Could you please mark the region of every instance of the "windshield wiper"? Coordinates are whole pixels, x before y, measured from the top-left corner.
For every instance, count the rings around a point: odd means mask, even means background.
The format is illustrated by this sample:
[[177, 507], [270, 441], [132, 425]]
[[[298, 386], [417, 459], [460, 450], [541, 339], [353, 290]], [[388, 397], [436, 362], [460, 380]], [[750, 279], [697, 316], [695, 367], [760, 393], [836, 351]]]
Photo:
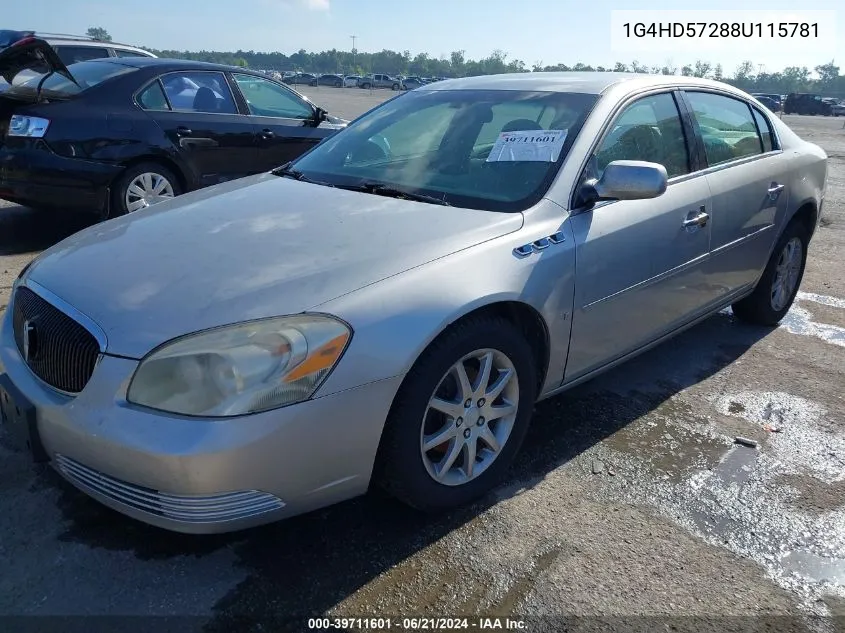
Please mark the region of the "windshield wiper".
[[411, 192], [378, 182], [363, 182], [356, 185], [345, 185], [340, 187], [346, 189], [401, 199], [430, 203], [445, 206], [451, 206], [448, 202], [443, 199], [423, 194]]
[[274, 175], [292, 178], [298, 181], [313, 184], [330, 187], [335, 187], [334, 184], [322, 181], [312, 179], [304, 175], [303, 171], [291, 168], [290, 163], [286, 163], [280, 167], [276, 168], [270, 172]]

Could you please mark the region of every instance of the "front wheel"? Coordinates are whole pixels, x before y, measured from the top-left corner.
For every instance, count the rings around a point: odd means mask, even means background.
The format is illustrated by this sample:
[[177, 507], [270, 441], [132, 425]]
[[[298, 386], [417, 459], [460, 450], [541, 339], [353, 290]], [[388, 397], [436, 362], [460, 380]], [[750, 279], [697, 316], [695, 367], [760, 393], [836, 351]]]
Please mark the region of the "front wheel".
[[118, 178], [113, 189], [110, 216], [114, 217], [137, 211], [147, 207], [173, 198], [181, 193], [181, 189], [179, 181], [171, 171], [162, 165], [154, 163], [142, 163], [130, 167]]
[[393, 84], [392, 86], [392, 90], [395, 91], [399, 90], [400, 87], [399, 84]]
[[789, 310], [798, 292], [805, 268], [809, 238], [807, 230], [799, 220], [793, 219], [782, 234], [775, 247], [768, 263], [753, 293], [747, 297], [732, 305], [732, 309], [735, 315], [742, 320], [753, 324], [771, 326], [777, 325]]
[[361, 87], [363, 89], [370, 89], [371, 85], [368, 83], [364, 83], [366, 84], [362, 84]]
[[386, 424], [379, 455], [378, 481], [389, 493], [411, 506], [426, 511], [440, 511], [464, 505], [483, 495], [499, 482], [511, 464], [527, 431], [536, 396], [537, 378], [532, 349], [521, 332], [508, 321], [497, 317], [478, 317], [459, 324], [444, 334], [422, 355], [406, 378], [395, 400]]

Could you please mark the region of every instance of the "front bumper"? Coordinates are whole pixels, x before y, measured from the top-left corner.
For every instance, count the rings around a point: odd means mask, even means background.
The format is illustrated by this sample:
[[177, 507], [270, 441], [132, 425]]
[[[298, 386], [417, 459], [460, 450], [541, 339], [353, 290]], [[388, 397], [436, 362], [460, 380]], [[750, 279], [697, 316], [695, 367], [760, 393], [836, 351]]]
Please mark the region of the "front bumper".
[[55, 153], [42, 141], [16, 142], [0, 146], [0, 198], [13, 202], [31, 206], [80, 211], [104, 211], [108, 209], [110, 184], [123, 168], [118, 165], [61, 156]]
[[363, 494], [367, 490], [383, 425], [401, 377], [385, 380], [269, 412], [234, 419], [212, 420], [170, 416], [131, 405], [124, 396], [138, 361], [104, 355], [87, 385], [75, 398], [54, 391], [31, 373], [18, 353], [8, 317], [0, 337], [0, 372], [5, 372], [20, 392], [35, 406], [39, 439], [57, 471], [74, 485], [106, 505], [135, 518], [166, 529], [190, 533], [229, 532], [282, 519]]

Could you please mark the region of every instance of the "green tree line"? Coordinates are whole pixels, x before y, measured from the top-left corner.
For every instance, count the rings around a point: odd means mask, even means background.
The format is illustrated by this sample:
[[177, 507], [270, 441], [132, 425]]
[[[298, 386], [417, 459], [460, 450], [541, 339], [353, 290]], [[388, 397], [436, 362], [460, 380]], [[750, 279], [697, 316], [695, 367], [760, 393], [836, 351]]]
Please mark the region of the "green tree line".
[[[413, 56], [409, 51], [399, 52], [386, 49], [375, 53], [330, 50], [314, 53], [302, 49], [290, 55], [279, 52], [260, 52], [239, 50], [235, 52], [201, 51], [153, 50], [157, 56], [205, 61], [267, 70], [357, 74], [375, 72], [395, 74], [444, 77], [462, 77], [504, 73], [566, 71], [609, 71], [664, 74], [711, 78], [732, 84], [746, 91], [783, 94], [791, 92], [818, 92], [828, 95], [845, 97], [845, 75], [840, 75], [840, 68], [832, 61], [811, 69], [805, 66], [791, 66], [776, 72], [763, 72], [759, 66], [750, 61], [743, 62], [732, 72], [726, 72], [722, 65], [701, 61], [679, 67], [671, 64], [648, 66], [635, 60], [629, 63], [618, 62], [611, 66], [595, 66], [583, 63], [546, 65], [539, 61], [529, 65], [519, 59], [509, 59], [507, 53], [497, 49], [488, 56], [477, 60], [467, 59], [464, 50], [453, 51], [449, 56], [435, 57], [423, 52]], [[814, 70], [818, 77], [811, 77]]]
[[[467, 59], [464, 50], [453, 51], [449, 56], [433, 57], [426, 53], [420, 53], [414, 56], [408, 51], [399, 52], [386, 49], [373, 53], [332, 49], [320, 52], [309, 52], [303, 49], [289, 55], [279, 52], [260, 52], [239, 50], [234, 52], [161, 50], [147, 49], [160, 57], [196, 60], [266, 70], [354, 74], [379, 73], [442, 77], [461, 77], [503, 73], [555, 71], [608, 71], [665, 74], [711, 78], [729, 83], [749, 92], [785, 94], [792, 92], [817, 92], [828, 96], [845, 97], [845, 75], [840, 75], [840, 69], [833, 61], [810, 68], [803, 66], [791, 66], [775, 72], [763, 72], [763, 67], [750, 61], [743, 62], [732, 72], [726, 72], [722, 65], [699, 60], [692, 64], [680, 66], [669, 63], [657, 66], [648, 66], [635, 60], [629, 63], [617, 62], [612, 67], [594, 66], [585, 63], [546, 65], [541, 60], [529, 65], [521, 59], [509, 59], [508, 53], [497, 49], [488, 56], [477, 60]], [[88, 34], [111, 41], [111, 37], [103, 27], [92, 27]]]

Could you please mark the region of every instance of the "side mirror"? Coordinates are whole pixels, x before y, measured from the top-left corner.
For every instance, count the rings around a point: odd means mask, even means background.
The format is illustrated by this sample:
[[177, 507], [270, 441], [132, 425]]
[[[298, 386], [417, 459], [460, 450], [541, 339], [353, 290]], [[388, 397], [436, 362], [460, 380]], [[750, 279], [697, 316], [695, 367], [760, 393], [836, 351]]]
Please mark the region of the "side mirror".
[[315, 107], [315, 119], [317, 123], [320, 123], [327, 120], [327, 115], [328, 115], [327, 111], [319, 107]]
[[584, 185], [581, 197], [587, 204], [591, 205], [596, 202], [606, 200], [631, 200], [650, 199], [658, 197], [666, 191], [668, 177], [665, 167], [657, 163], [642, 161], [618, 160], [612, 162], [607, 165], [600, 179], [594, 179], [587, 181]]

